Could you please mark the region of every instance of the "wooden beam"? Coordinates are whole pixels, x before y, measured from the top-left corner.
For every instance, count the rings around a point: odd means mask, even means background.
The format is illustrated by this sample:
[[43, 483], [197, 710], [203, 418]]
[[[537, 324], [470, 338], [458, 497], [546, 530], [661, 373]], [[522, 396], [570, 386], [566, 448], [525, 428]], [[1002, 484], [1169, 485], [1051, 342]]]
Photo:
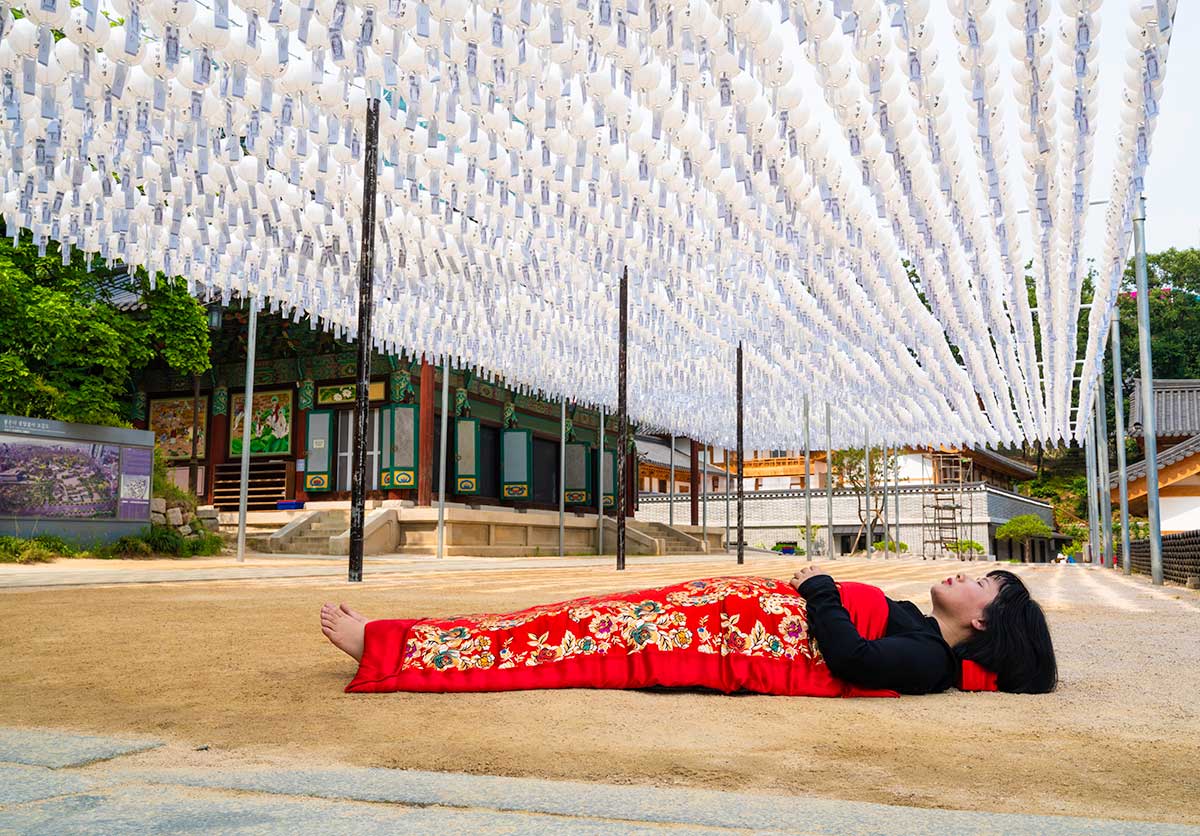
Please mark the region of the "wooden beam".
[[[1158, 484], [1161, 492], [1165, 488], [1192, 476], [1200, 474], [1200, 454], [1195, 454], [1158, 471]], [[1130, 501], [1146, 496], [1147, 492], [1146, 476], [1142, 476], [1129, 484], [1128, 495]], [[1119, 496], [1117, 487], [1112, 487], [1109, 492], [1114, 498]]]

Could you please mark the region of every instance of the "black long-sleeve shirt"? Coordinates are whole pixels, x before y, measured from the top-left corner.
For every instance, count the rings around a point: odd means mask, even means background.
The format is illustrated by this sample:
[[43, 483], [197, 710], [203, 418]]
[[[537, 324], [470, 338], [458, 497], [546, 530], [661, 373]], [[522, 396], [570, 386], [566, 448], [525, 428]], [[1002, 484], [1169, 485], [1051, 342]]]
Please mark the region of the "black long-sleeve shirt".
[[889, 614], [884, 638], [869, 641], [860, 635], [842, 604], [839, 592], [832, 578], [826, 575], [817, 575], [803, 582], [798, 591], [807, 601], [809, 635], [814, 637], [831, 672], [841, 679], [864, 688], [894, 690], [904, 694], [923, 694], [943, 691], [955, 684], [959, 661], [943, 638], [936, 620], [926, 616], [912, 603], [887, 599]]

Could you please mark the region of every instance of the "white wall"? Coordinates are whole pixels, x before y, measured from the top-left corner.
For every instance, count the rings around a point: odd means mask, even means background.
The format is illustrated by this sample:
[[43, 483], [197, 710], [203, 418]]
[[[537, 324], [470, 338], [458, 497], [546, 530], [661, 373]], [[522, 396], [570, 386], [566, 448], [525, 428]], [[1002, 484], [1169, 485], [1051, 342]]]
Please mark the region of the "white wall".
[[1200, 497], [1160, 497], [1160, 512], [1161, 528], [1164, 533], [1176, 531], [1190, 531], [1200, 529]]
[[933, 479], [932, 470], [932, 462], [925, 454], [911, 453], [898, 456], [899, 468], [899, 479], [903, 482], [926, 484], [932, 483]]

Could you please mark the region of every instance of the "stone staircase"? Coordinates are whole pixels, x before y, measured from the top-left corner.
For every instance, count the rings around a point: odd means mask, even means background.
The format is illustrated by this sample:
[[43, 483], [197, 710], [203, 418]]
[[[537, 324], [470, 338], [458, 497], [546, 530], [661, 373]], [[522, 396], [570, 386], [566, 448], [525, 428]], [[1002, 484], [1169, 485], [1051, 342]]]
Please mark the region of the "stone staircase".
[[702, 541], [698, 538], [694, 538], [664, 523], [627, 520], [627, 524], [658, 540], [661, 547], [660, 554], [692, 554], [705, 551]]
[[330, 550], [330, 538], [342, 533], [349, 528], [349, 510], [337, 510], [312, 511], [263, 537], [256, 537], [254, 541], [255, 548], [260, 551], [274, 553], [326, 555], [337, 553]]

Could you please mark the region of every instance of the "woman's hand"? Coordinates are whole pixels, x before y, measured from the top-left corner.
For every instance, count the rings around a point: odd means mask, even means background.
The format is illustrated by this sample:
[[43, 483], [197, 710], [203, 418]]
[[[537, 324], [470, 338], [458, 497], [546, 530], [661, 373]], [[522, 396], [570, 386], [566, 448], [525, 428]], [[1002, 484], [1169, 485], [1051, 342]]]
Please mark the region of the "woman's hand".
[[798, 591], [801, 584], [810, 578], [815, 576], [822, 575], [828, 576], [830, 574], [823, 569], [815, 565], [809, 565], [797, 571], [789, 582], [792, 587]]

